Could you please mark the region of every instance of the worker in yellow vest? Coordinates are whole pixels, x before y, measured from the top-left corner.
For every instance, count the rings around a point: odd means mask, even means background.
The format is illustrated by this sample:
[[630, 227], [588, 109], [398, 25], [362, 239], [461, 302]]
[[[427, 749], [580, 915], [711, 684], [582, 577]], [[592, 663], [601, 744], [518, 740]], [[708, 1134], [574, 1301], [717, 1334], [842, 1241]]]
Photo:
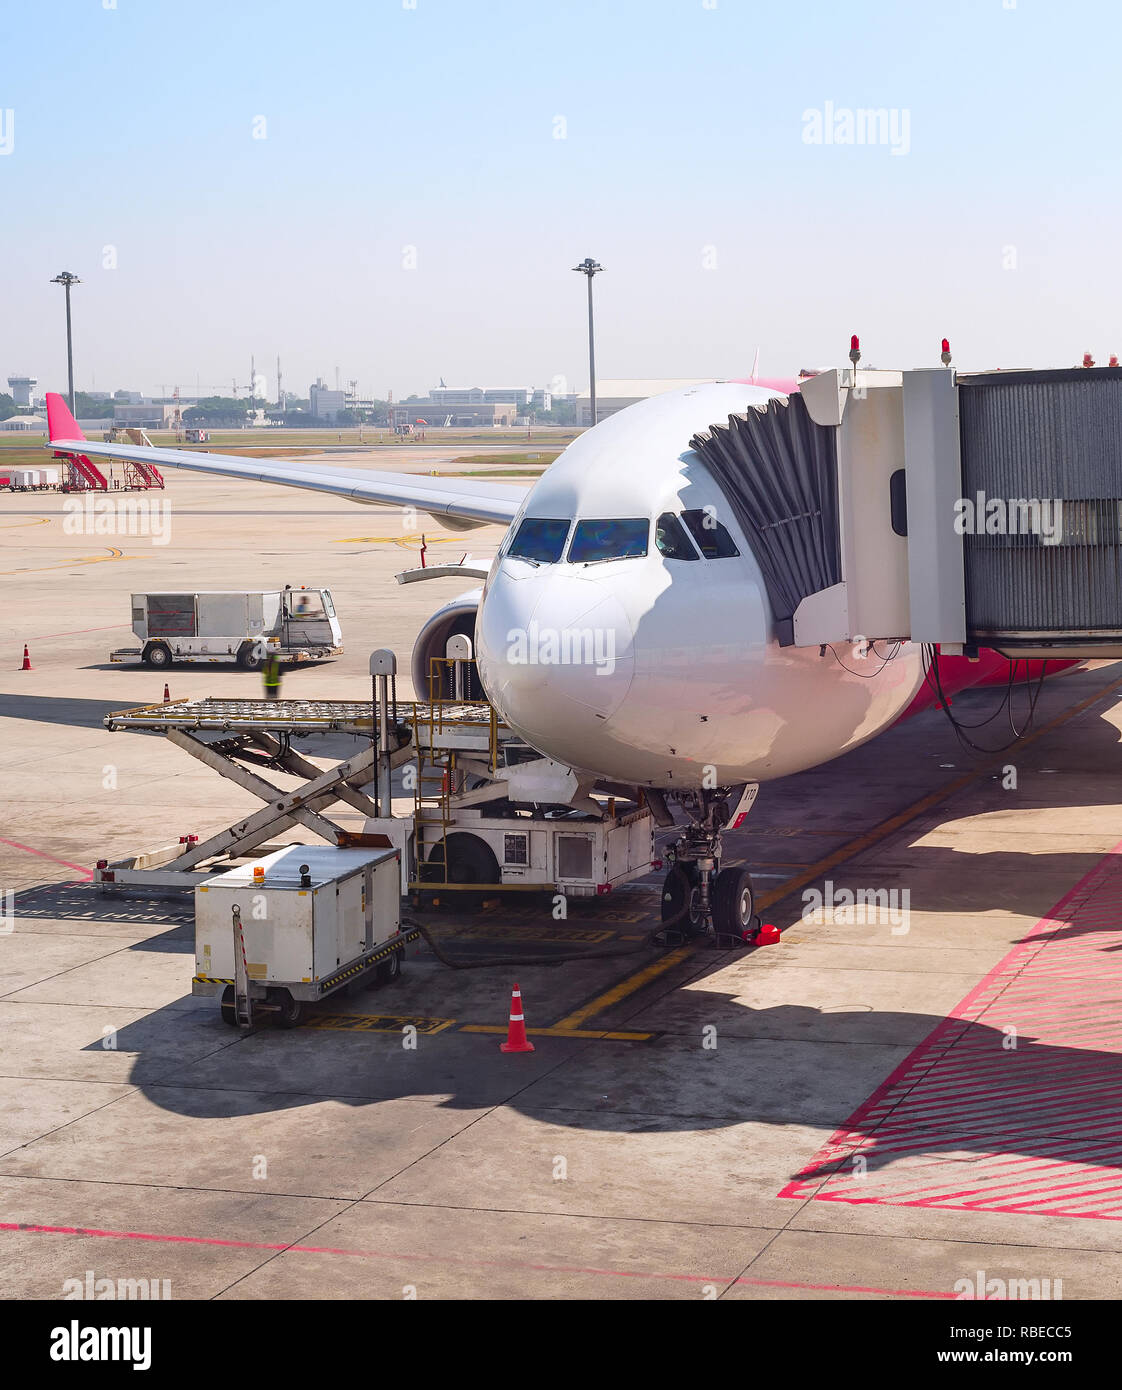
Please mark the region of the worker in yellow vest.
[[281, 664], [275, 652], [270, 650], [265, 659], [262, 668], [265, 699], [270, 700], [279, 700], [281, 680]]

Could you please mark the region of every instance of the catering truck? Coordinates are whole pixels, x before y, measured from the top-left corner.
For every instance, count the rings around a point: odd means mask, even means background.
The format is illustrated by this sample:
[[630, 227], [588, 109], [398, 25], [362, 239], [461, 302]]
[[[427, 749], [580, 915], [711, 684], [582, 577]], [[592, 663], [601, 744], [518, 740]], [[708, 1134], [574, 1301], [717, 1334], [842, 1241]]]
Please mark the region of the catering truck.
[[132, 594], [132, 631], [143, 645], [111, 652], [112, 663], [145, 663], [153, 667], [167, 667], [174, 663], [236, 663], [244, 669], [257, 669], [271, 651], [283, 662], [306, 664], [343, 653], [341, 630], [329, 589], [286, 586], [283, 590], [239, 592], [209, 591]]

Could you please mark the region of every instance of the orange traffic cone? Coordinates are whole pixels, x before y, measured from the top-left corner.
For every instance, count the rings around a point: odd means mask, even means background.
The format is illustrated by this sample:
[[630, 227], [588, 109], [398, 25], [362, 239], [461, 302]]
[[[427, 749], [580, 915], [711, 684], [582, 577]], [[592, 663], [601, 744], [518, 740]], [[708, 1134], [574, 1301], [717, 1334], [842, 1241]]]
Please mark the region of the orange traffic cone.
[[760, 946], [779, 943], [781, 939], [781, 935], [779, 929], [773, 924], [762, 924], [756, 936], [754, 944]]
[[30, 659], [28, 646], [25, 644], [23, 652], [23, 658], [20, 670], [29, 671], [33, 669]]
[[163, 702], [168, 702], [171, 700], [169, 686], [167, 682], [165, 682], [163, 697]]
[[500, 1050], [505, 1053], [517, 1053], [534, 1052], [534, 1046], [527, 1039], [519, 985], [515, 983], [512, 989], [512, 994], [507, 1041], [501, 1045]]

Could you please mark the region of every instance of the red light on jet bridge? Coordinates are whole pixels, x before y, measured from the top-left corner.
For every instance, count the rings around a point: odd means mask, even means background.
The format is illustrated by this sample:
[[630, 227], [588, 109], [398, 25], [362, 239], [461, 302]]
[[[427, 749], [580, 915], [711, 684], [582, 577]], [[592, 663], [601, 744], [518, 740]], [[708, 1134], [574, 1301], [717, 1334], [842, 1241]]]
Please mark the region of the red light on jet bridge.
[[951, 360], [951, 355], [949, 341], [946, 337], [941, 340], [941, 348], [940, 359], [944, 366], [950, 365]]
[[849, 358], [855, 367], [861, 356], [859, 338], [857, 334], [851, 335], [851, 343], [849, 353]]
[[1090, 368], [1094, 366], [1094, 360], [1090, 352], [1085, 352], [1083, 355], [1082, 368]]
[[1113, 367], [1119, 367], [1119, 359], [1117, 354], [1111, 354], [1109, 359], [1108, 366]]

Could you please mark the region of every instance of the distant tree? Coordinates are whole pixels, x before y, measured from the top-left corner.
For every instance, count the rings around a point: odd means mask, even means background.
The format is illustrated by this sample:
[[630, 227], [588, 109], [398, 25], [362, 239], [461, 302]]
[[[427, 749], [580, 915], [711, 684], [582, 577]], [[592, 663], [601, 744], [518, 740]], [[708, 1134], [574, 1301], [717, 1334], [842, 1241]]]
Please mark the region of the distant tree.
[[111, 401], [99, 400], [94, 398], [83, 392], [76, 391], [74, 414], [76, 419], [107, 419], [113, 416], [113, 405]]
[[361, 424], [382, 425], [388, 424], [390, 411], [389, 402], [375, 399], [369, 405], [351, 412]]
[[276, 419], [287, 428], [301, 428], [322, 425], [323, 422], [306, 410], [287, 410], [282, 413], [274, 413], [270, 418]]
[[14, 399], [10, 394], [4, 393], [0, 393], [0, 420], [5, 420], [17, 413], [17, 409]]
[[187, 426], [242, 426], [252, 409], [250, 401], [221, 397], [208, 397], [200, 400], [193, 406], [183, 411], [183, 421]]

